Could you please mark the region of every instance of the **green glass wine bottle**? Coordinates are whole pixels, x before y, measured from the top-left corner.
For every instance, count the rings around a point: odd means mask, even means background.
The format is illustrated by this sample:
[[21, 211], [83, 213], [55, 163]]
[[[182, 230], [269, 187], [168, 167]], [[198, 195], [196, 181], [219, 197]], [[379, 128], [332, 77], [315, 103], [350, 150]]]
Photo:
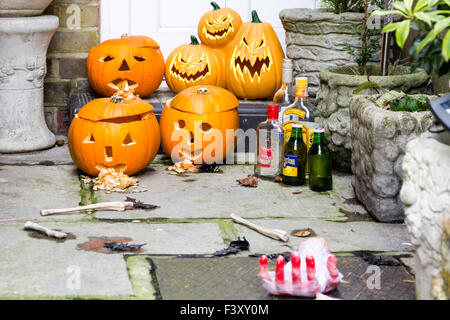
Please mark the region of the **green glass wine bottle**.
[[284, 156], [283, 169], [282, 171], [283, 175], [282, 179], [284, 184], [297, 186], [305, 184], [306, 163], [307, 155], [307, 147], [303, 140], [302, 133], [303, 125], [295, 123], [292, 126], [292, 132], [289, 140], [284, 147]]
[[324, 129], [322, 128], [318, 128], [314, 130], [314, 142], [309, 151], [309, 170], [310, 168], [309, 177], [309, 185], [311, 190], [320, 192], [330, 190], [332, 189], [332, 180], [331, 159], [331, 155], [327, 146], [325, 142]]

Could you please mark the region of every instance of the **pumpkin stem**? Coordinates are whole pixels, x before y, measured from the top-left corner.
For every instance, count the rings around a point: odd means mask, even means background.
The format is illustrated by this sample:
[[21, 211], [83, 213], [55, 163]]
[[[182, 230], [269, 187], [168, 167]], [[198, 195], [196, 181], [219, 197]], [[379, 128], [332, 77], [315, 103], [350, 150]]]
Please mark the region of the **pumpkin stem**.
[[121, 35], [121, 39], [122, 38], [128, 37], [128, 33], [125, 33]]
[[197, 39], [195, 35], [192, 35], [190, 36], [191, 42], [190, 44], [193, 45], [199, 45], [198, 39]]
[[252, 16], [252, 23], [262, 23], [262, 22], [259, 18], [257, 13], [256, 10], [254, 10], [251, 12]]
[[211, 2], [210, 2], [214, 9], [214, 11], [217, 10], [221, 9], [220, 8], [218, 4], [214, 1], [213, 1]]

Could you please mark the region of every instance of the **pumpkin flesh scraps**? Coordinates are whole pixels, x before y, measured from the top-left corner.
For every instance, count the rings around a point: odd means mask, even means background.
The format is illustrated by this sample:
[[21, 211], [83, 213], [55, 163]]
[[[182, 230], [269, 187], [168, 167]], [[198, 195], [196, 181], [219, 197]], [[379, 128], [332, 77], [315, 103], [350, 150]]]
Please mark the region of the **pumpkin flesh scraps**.
[[99, 171], [99, 175], [95, 178], [91, 178], [86, 176], [81, 176], [84, 183], [94, 183], [93, 190], [95, 191], [102, 190], [107, 193], [116, 192], [124, 193], [129, 192], [143, 192], [148, 190], [144, 187], [138, 190], [139, 183], [137, 178], [131, 177], [124, 173], [126, 166], [121, 165], [114, 167], [106, 167], [99, 165], [98, 167]]
[[172, 166], [168, 167], [167, 171], [171, 171], [170, 174], [181, 174], [187, 172], [195, 172], [195, 173], [199, 171], [197, 166], [193, 164], [193, 162], [188, 159], [185, 159], [185, 160], [178, 162], [177, 162]]

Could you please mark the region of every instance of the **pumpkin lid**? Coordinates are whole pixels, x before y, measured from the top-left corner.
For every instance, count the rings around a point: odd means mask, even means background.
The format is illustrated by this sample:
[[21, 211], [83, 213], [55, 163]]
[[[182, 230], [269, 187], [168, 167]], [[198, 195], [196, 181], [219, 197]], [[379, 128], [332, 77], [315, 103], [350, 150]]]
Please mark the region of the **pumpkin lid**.
[[119, 99], [116, 99], [112, 98], [102, 98], [96, 99], [83, 106], [77, 114], [78, 117], [84, 119], [94, 121], [98, 121], [128, 117], [144, 114], [153, 110], [153, 106], [136, 97], [132, 100], [125, 102]]
[[118, 44], [126, 44], [127, 46], [136, 47], [145, 47], [157, 49], [160, 48], [159, 44], [151, 38], [147, 36], [128, 36], [127, 34], [123, 34], [121, 38], [110, 39], [103, 42], [98, 45], [104, 46], [107, 45], [112, 45], [114, 46]]
[[234, 95], [234, 94], [227, 90], [222, 88], [210, 85], [195, 85], [184, 90], [167, 102], [167, 106], [178, 110], [179, 111], [197, 114], [203, 114], [221, 112], [237, 108], [239, 101]]

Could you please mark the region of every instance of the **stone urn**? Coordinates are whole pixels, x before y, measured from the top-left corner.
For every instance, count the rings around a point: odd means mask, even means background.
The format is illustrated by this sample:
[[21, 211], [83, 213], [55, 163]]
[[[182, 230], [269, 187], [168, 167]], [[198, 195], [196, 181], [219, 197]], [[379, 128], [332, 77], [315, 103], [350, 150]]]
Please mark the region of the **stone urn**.
[[[317, 104], [317, 120], [325, 129], [325, 134], [330, 151], [332, 154], [334, 168], [340, 171], [351, 172], [351, 146], [350, 125], [349, 104], [354, 90], [367, 81], [367, 76], [363, 75], [355, 75], [354, 67], [348, 66], [339, 66], [324, 69], [320, 71], [320, 88], [317, 94], [316, 100]], [[396, 68], [392, 75], [384, 76], [370, 76], [370, 81], [375, 82], [383, 88], [389, 90], [401, 91], [412, 94], [416, 93], [425, 92], [428, 76], [423, 69], [417, 69], [411, 74], [410, 67], [404, 66]], [[365, 95], [371, 95], [379, 93], [373, 88], [367, 88], [358, 93]], [[370, 65], [368, 68], [370, 74], [378, 74], [378, 66]]]
[[32, 16], [41, 15], [46, 8], [53, 0], [0, 0], [0, 16]]
[[[400, 198], [405, 207], [405, 221], [411, 241], [415, 248], [415, 263], [416, 295], [417, 299], [432, 299], [431, 289], [433, 280], [441, 271], [441, 241], [443, 234], [443, 224], [450, 219], [450, 131], [439, 134], [424, 133], [407, 144], [406, 151], [403, 162], [403, 184], [400, 194]], [[447, 262], [450, 257], [446, 256]], [[449, 271], [447, 268], [447, 276]]]
[[[348, 12], [340, 14], [336, 14], [325, 9], [316, 9], [297, 8], [293, 9], [285, 9], [280, 12], [279, 16], [286, 32], [286, 56], [294, 61], [294, 71], [295, 75], [308, 77], [309, 83], [309, 96], [315, 97], [320, 85], [319, 73], [322, 69], [333, 66], [348, 65], [353, 62], [353, 58], [345, 51], [344, 46], [347, 43], [356, 48], [361, 46], [361, 32], [363, 13]], [[373, 57], [372, 62], [377, 63], [380, 55], [378, 51]]]
[[384, 99], [379, 95], [367, 96], [357, 95], [350, 100], [350, 131], [352, 152], [351, 157], [351, 164], [353, 173], [352, 184], [357, 198], [375, 219], [382, 222], [399, 222], [404, 220], [404, 208], [399, 194], [403, 179], [402, 168], [403, 159], [407, 143], [425, 131], [432, 123], [434, 118], [431, 111], [416, 112], [394, 111], [380, 108], [376, 103]]
[[10, 17], [0, 18], [0, 146], [0, 153], [24, 152], [48, 148], [55, 144], [55, 136], [48, 129], [44, 118], [43, 101], [43, 85], [46, 72], [46, 54], [49, 43], [59, 24], [58, 17], [54, 16], [38, 16], [34, 17]]

